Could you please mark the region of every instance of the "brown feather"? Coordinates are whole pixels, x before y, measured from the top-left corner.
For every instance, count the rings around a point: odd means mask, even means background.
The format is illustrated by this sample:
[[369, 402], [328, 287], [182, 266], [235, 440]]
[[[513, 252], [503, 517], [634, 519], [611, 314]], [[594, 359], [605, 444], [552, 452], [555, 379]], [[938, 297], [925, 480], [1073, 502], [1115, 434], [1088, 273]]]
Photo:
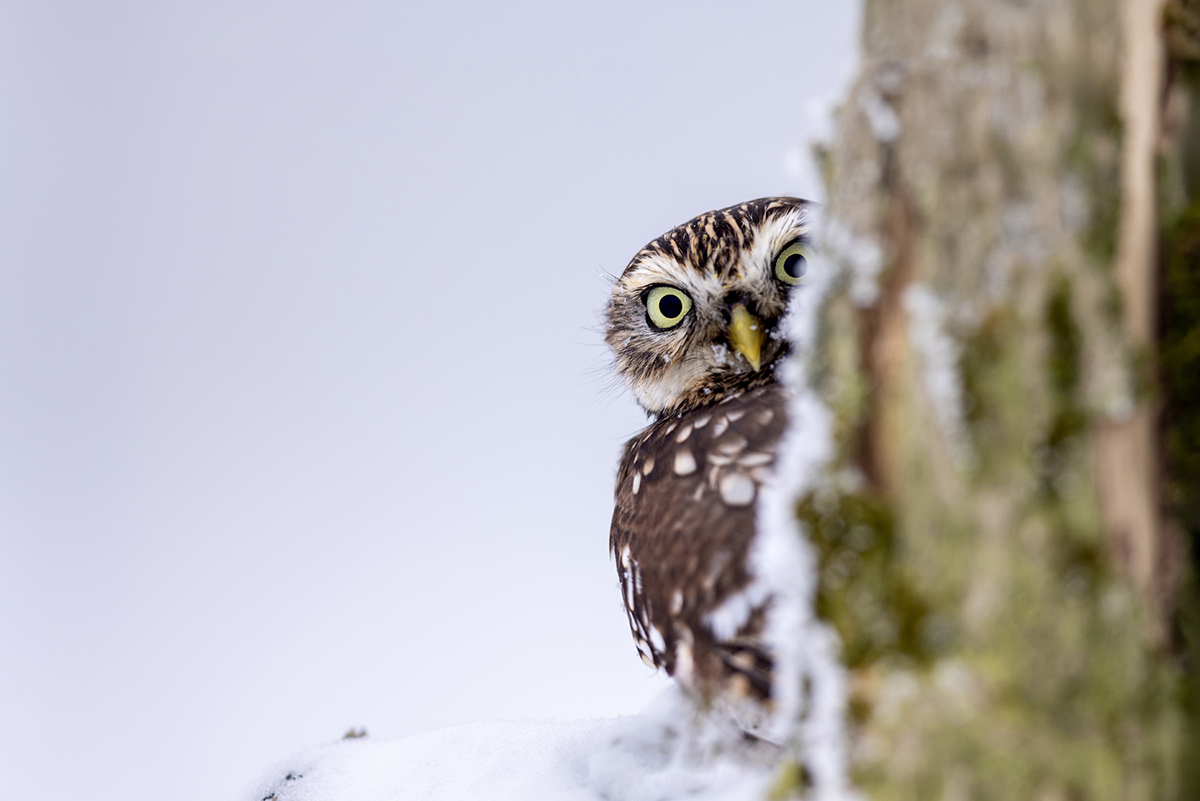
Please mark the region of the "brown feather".
[[[772, 382], [689, 412], [657, 421], [626, 444], [619, 471], [609, 545], [617, 563], [632, 630], [639, 650], [655, 664], [706, 694], [718, 691], [735, 675], [745, 675], [759, 698], [769, 694], [770, 657], [760, 643], [763, 614], [757, 609], [731, 639], [720, 642], [706, 616], [751, 583], [746, 560], [755, 531], [756, 500], [763, 481], [773, 468], [776, 448], [786, 425], [786, 389]], [[684, 663], [690, 648], [691, 667]], [[680, 668], [691, 675], [677, 676]]]

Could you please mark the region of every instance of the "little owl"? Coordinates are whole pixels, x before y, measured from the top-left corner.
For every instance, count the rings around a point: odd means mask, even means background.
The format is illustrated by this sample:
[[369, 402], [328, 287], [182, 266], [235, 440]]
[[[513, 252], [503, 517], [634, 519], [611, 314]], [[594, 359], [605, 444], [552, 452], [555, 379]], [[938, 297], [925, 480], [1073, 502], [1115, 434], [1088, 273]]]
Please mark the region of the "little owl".
[[810, 203], [795, 198], [774, 196], [703, 214], [663, 235], [638, 252], [615, 283], [606, 313], [606, 341], [614, 352], [616, 371], [654, 422], [625, 445], [618, 472], [610, 539], [629, 621], [639, 654], [648, 665], [664, 669], [685, 687], [707, 699], [718, 695], [766, 700], [771, 696], [772, 656], [763, 643], [764, 616], [771, 600], [754, 580], [747, 560], [756, 534], [756, 500], [774, 468], [777, 448], [787, 422], [788, 391], [775, 375], [789, 349], [780, 325], [792, 289], [805, 282], [810, 254]]

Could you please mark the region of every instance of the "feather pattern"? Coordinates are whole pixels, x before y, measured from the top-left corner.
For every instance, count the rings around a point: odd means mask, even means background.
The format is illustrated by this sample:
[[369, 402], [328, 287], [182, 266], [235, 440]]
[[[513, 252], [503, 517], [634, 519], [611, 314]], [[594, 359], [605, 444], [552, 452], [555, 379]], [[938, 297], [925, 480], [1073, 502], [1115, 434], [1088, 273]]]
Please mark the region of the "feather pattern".
[[[773, 661], [761, 638], [770, 599], [750, 571], [747, 558], [756, 532], [756, 502], [764, 483], [771, 480], [778, 444], [786, 426], [787, 392], [774, 374], [790, 346], [778, 327], [800, 277], [779, 272], [785, 254], [808, 251], [809, 204], [796, 198], [764, 198], [701, 215], [663, 235], [637, 253], [614, 286], [607, 312], [606, 339], [614, 352], [616, 369], [655, 422], [626, 444], [619, 467], [610, 537], [629, 623], [638, 652], [647, 664], [663, 669], [705, 697], [736, 695], [764, 700], [770, 697]], [[664, 292], [687, 296], [654, 321], [649, 304]], [[753, 344], [747, 356], [746, 329], [734, 326], [734, 318], [749, 322]]]
[[691, 684], [707, 693], [718, 691], [734, 676], [744, 676], [755, 696], [768, 695], [771, 659], [760, 643], [764, 599], [751, 599], [735, 631], [716, 631], [710, 613], [746, 591], [752, 582], [746, 559], [755, 528], [757, 494], [774, 467], [775, 449], [786, 424], [786, 390], [774, 382], [725, 398], [716, 404], [658, 421], [626, 445], [618, 474], [617, 501], [610, 532], [610, 548], [618, 564], [623, 595], [633, 637], [644, 660], [675, 675], [681, 643], [690, 654]]

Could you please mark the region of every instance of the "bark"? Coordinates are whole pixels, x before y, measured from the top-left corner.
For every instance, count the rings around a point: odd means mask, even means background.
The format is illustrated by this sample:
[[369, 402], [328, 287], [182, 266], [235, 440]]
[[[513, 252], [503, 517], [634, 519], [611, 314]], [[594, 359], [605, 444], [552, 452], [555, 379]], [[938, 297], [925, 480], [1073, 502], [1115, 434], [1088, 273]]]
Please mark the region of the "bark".
[[[850, 674], [853, 781], [872, 799], [1163, 799], [1200, 797], [1192, 765], [1200, 763], [1191, 726], [1187, 651], [1195, 608], [1186, 548], [1200, 528], [1200, 425], [1192, 408], [1200, 390], [1200, 276], [1196, 82], [1197, 3], [1148, 0], [866, 0], [861, 73], [838, 115], [834, 145], [822, 156], [829, 188], [824, 250], [844, 276], [825, 306], [812, 380], [836, 414], [839, 456], [824, 486], [802, 500], [798, 511], [822, 557], [817, 610], [840, 632]], [[1182, 306], [1168, 278], [1194, 293]]]

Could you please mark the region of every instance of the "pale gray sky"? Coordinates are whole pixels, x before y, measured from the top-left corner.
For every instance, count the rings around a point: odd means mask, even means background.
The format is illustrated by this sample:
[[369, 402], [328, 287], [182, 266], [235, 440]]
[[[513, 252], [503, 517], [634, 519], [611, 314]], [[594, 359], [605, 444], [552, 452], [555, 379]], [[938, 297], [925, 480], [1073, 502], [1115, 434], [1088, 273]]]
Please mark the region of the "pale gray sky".
[[618, 447], [644, 423], [628, 394], [612, 391], [598, 326], [608, 281], [645, 242], [702, 211], [773, 193], [816, 194], [811, 179], [784, 167], [814, 134], [819, 108], [839, 95], [854, 61], [854, 2], [403, 3], [215, 1], [78, 3], [8, 0], [0, 5], [0, 799], [235, 799], [273, 760], [361, 725], [382, 739], [479, 718], [602, 716], [635, 712], [663, 686], [636, 658], [605, 546]]

